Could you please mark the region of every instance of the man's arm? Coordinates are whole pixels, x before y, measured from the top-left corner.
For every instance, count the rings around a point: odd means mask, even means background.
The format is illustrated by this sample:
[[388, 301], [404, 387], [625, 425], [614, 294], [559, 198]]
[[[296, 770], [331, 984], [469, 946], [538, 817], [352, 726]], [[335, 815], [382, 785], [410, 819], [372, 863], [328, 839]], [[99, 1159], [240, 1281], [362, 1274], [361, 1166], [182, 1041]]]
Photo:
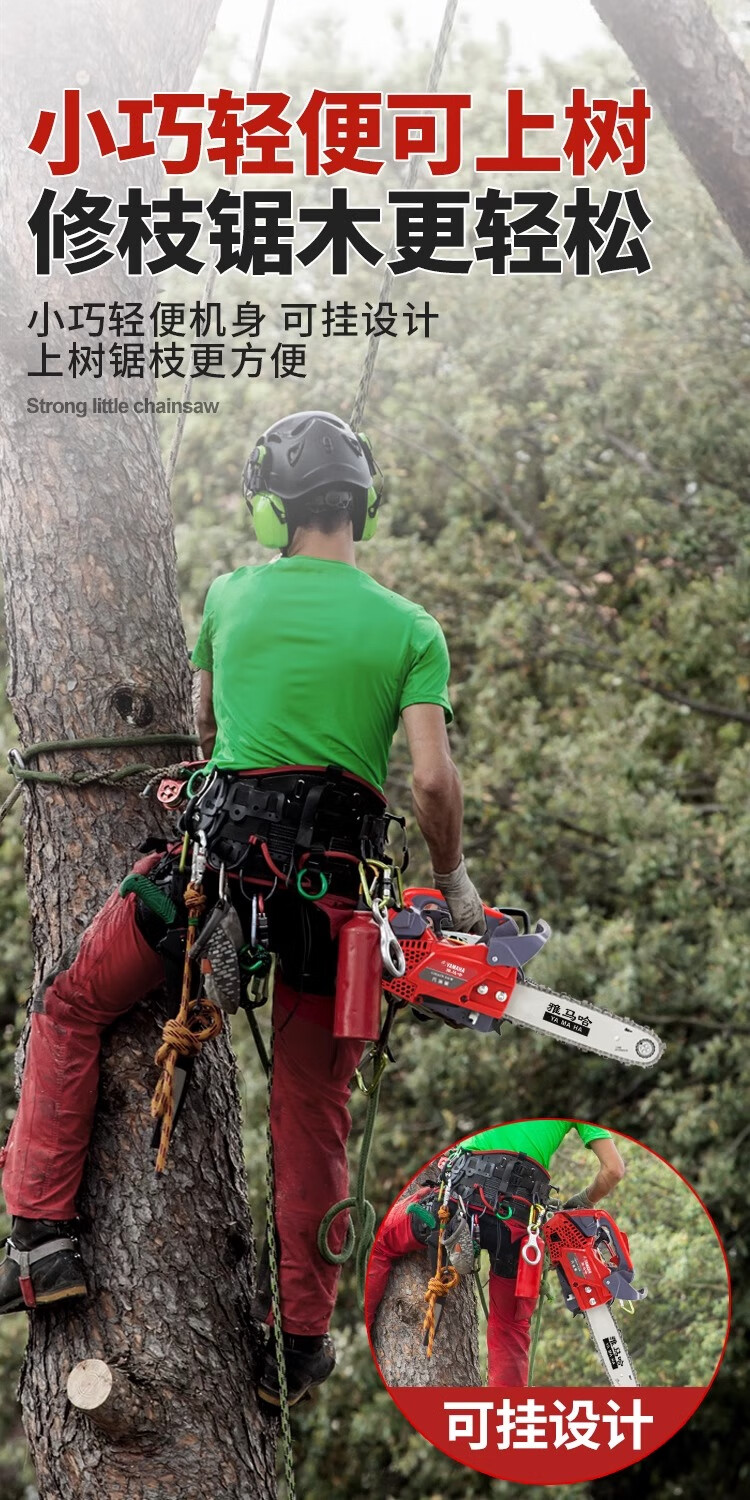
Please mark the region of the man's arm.
[[406, 706], [402, 713], [412, 764], [412, 793], [415, 816], [429, 848], [436, 885], [444, 895], [458, 930], [484, 930], [485, 924], [481, 900], [466, 872], [462, 854], [463, 795], [459, 773], [451, 757], [443, 709], [439, 704], [425, 703]]
[[198, 703], [196, 711], [196, 721], [202, 753], [205, 758], [209, 759], [213, 751], [217, 731], [217, 727], [213, 709], [212, 673], [205, 670], [200, 670], [198, 675], [199, 679], [199, 690]]
[[599, 1161], [599, 1169], [593, 1182], [585, 1191], [575, 1195], [573, 1199], [567, 1201], [564, 1207], [591, 1207], [610, 1194], [625, 1175], [625, 1163], [612, 1139], [600, 1138], [589, 1143]]

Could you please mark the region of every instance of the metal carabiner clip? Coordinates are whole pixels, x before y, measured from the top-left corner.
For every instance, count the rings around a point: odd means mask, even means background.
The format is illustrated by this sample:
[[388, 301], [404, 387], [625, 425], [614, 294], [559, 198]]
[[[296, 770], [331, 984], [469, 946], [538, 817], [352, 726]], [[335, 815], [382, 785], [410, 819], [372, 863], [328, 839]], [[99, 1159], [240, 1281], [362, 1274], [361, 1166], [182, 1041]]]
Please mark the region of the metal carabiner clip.
[[191, 870], [191, 884], [197, 888], [202, 884], [208, 858], [207, 843], [205, 830], [199, 830], [194, 843]]
[[528, 1237], [524, 1242], [521, 1248], [521, 1255], [526, 1264], [533, 1266], [538, 1265], [542, 1259], [543, 1251], [540, 1244], [540, 1237], [538, 1233], [530, 1233]]
[[378, 902], [374, 901], [372, 905], [372, 915], [380, 930], [380, 944], [382, 963], [386, 972], [393, 977], [402, 977], [406, 971], [406, 960], [402, 949], [391, 928], [386, 907], [383, 901]]

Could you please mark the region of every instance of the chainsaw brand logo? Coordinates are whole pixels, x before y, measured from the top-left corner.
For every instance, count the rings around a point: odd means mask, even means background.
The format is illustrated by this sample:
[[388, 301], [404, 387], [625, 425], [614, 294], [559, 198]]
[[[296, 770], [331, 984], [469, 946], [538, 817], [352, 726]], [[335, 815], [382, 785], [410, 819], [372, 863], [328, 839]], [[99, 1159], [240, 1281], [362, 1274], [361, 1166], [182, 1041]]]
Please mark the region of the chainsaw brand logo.
[[551, 1002], [545, 1011], [543, 1017], [544, 1021], [575, 1032], [581, 1035], [588, 1036], [591, 1029], [591, 1019], [586, 1013], [578, 1011], [572, 1007], [563, 1007], [556, 1002]]
[[603, 1345], [613, 1371], [623, 1367], [624, 1364], [622, 1351], [616, 1339], [610, 1336], [603, 1339]]
[[591, 1267], [588, 1259], [585, 1255], [570, 1253], [570, 1264], [573, 1271], [578, 1277], [591, 1277], [592, 1273]]
[[465, 970], [459, 965], [448, 964], [444, 967], [439, 968], [427, 967], [422, 970], [421, 977], [434, 985], [449, 989], [460, 989], [465, 981]]

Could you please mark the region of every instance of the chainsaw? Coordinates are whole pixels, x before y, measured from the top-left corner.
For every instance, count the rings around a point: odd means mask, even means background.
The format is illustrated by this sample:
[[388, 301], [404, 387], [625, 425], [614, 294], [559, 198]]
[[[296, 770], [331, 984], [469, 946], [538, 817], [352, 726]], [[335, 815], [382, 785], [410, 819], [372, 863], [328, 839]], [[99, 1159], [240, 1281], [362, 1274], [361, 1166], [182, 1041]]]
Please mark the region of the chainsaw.
[[551, 1262], [557, 1274], [566, 1306], [573, 1315], [583, 1314], [607, 1377], [614, 1386], [636, 1386], [638, 1382], [621, 1335], [612, 1315], [612, 1304], [616, 1299], [629, 1306], [647, 1296], [646, 1289], [637, 1290], [633, 1285], [634, 1271], [627, 1238], [605, 1210], [593, 1208], [557, 1211], [546, 1222], [543, 1231]]
[[526, 980], [525, 967], [543, 949], [552, 932], [546, 921], [538, 921], [532, 933], [528, 914], [518, 907], [501, 911], [485, 906], [486, 930], [482, 936], [452, 931], [450, 912], [439, 890], [410, 888], [405, 891], [403, 908], [390, 917], [390, 927], [403, 953], [402, 973], [386, 973], [382, 983], [388, 999], [409, 1003], [420, 1016], [437, 1018], [454, 1027], [468, 1027], [480, 1032], [497, 1031], [507, 1021], [624, 1064], [648, 1067], [655, 1065], [663, 1053], [663, 1043], [654, 1032], [603, 1008], [581, 1002]]

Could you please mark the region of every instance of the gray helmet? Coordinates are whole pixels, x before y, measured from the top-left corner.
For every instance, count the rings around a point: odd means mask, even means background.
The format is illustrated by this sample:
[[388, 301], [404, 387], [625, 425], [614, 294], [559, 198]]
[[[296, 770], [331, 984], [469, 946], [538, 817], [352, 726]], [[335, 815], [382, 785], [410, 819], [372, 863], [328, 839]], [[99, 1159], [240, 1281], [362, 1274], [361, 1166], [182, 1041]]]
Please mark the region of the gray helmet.
[[[245, 466], [243, 477], [243, 492], [254, 519], [259, 541], [265, 541], [264, 511], [268, 510], [266, 499], [277, 522], [286, 525], [290, 541], [295, 527], [304, 523], [305, 500], [330, 490], [332, 501], [336, 491], [350, 493], [355, 541], [373, 535], [382, 489], [382, 475], [373, 458], [369, 442], [364, 434], [356, 434], [344, 420], [332, 413], [323, 411], [306, 411], [282, 418], [267, 429], [259, 439]], [[269, 534], [268, 545], [279, 545], [278, 536]]]

